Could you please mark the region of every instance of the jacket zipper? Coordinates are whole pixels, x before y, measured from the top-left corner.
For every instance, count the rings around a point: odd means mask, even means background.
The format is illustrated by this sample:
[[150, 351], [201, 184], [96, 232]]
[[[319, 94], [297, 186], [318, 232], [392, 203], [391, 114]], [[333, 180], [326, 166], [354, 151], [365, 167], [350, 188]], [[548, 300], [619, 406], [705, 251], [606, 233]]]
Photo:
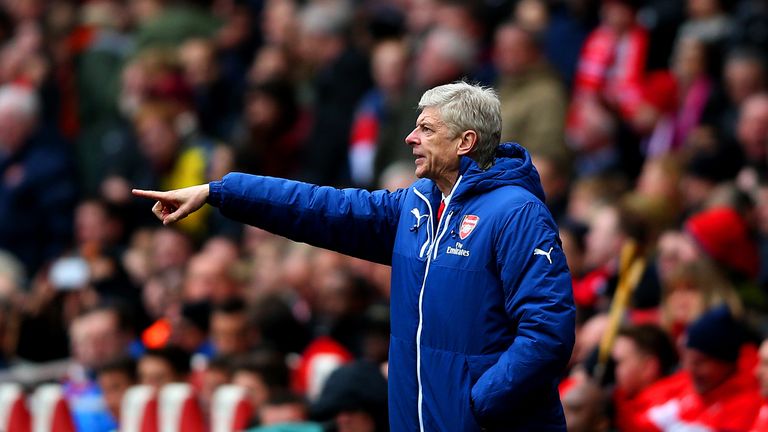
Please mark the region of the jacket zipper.
[[[421, 373], [421, 338], [423, 326], [423, 297], [428, 274], [433, 254], [436, 260], [439, 242], [446, 231], [452, 212], [448, 212], [446, 216], [445, 211], [437, 224], [437, 228], [433, 236], [432, 229], [430, 229], [428, 235], [429, 248], [427, 250], [427, 261], [423, 280], [419, 295], [419, 300], [418, 304], [419, 310], [419, 319], [416, 337], [416, 351], [417, 357], [416, 362], [416, 366], [418, 389], [418, 398], [417, 407], [420, 432], [424, 432], [423, 413], [423, 397]], [[432, 222], [432, 206], [428, 199], [414, 187], [413, 189], [416, 195], [426, 203], [429, 211], [429, 221]], [[463, 176], [459, 176], [451, 192], [451, 195], [455, 191]], [[443, 230], [439, 237], [437, 235], [444, 217], [446, 222], [443, 226]], [[420, 252], [420, 258], [424, 251], [425, 243]], [[429, 224], [427, 228], [431, 228]]]

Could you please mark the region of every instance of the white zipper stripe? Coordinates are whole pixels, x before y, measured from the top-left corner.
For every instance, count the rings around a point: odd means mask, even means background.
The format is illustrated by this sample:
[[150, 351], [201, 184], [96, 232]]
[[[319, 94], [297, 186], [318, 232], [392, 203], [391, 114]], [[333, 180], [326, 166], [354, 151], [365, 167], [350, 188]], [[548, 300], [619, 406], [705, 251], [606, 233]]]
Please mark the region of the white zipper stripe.
[[421, 198], [427, 205], [429, 213], [429, 217], [427, 223], [427, 240], [422, 246], [420, 250], [419, 257], [423, 257], [425, 248], [431, 244], [432, 240], [433, 223], [431, 203], [429, 201], [419, 190], [414, 187], [413, 190], [419, 198]]
[[[437, 254], [437, 248], [439, 244], [439, 239], [435, 239], [430, 244], [430, 249], [428, 250], [427, 261], [423, 280], [419, 295], [419, 320], [416, 337], [416, 351], [417, 357], [416, 362], [418, 390], [417, 407], [420, 432], [424, 432], [423, 413], [423, 397], [421, 373], [421, 338], [423, 326], [423, 297], [427, 278], [432, 258], [431, 252], [434, 248], [434, 253], [435, 259]], [[429, 212], [429, 221], [432, 222], [432, 208], [428, 199], [420, 192], [415, 188], [413, 188], [414, 192], [427, 204]], [[444, 225], [443, 232], [440, 237], [444, 234], [447, 228], [451, 213], [446, 216], [446, 224]], [[451, 192], [451, 196], [462, 179], [462, 176], [459, 176]], [[442, 219], [444, 212], [437, 224], [437, 229], [439, 230]], [[428, 236], [428, 242], [432, 231], [430, 228]], [[424, 247], [423, 245], [420, 256], [422, 256]]]

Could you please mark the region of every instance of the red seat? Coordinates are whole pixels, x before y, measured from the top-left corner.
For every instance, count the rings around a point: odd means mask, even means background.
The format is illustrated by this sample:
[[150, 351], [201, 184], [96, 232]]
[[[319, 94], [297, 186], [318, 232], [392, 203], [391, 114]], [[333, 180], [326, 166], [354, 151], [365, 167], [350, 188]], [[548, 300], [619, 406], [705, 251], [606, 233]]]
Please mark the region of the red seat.
[[76, 430], [69, 406], [64, 396], [62, 385], [56, 384], [45, 384], [38, 387], [34, 392], [31, 397], [32, 430], [36, 432], [75, 432]]
[[160, 432], [207, 432], [207, 428], [205, 424], [204, 418], [196, 397], [191, 385], [183, 383], [172, 383], [164, 386], [160, 389], [158, 397], [158, 424]]
[[31, 432], [31, 418], [27, 406], [24, 392], [20, 385], [13, 383], [0, 384], [0, 430], [6, 431]]
[[246, 429], [255, 412], [249, 399], [245, 388], [235, 385], [227, 384], [219, 386], [213, 394], [211, 412], [211, 432], [234, 432]]
[[158, 411], [156, 394], [153, 388], [147, 385], [136, 385], [129, 388], [124, 395], [121, 402], [120, 415], [120, 432], [158, 432]]

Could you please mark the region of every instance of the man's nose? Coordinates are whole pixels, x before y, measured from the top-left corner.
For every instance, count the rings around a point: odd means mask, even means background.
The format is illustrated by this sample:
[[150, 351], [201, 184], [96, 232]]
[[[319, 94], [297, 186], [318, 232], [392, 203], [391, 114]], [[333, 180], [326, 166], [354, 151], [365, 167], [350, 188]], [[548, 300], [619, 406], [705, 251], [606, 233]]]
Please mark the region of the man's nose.
[[407, 135], [405, 139], [405, 143], [409, 145], [414, 145], [418, 144], [418, 140], [416, 137], [416, 130], [415, 128], [412, 132]]

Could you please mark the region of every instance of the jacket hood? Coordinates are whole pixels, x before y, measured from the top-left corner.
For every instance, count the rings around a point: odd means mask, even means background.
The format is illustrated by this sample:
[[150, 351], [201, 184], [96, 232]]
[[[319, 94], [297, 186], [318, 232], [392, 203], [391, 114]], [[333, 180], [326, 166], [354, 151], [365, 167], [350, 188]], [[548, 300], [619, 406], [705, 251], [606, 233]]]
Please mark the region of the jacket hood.
[[532, 162], [530, 154], [518, 143], [509, 142], [498, 145], [493, 165], [488, 170], [482, 170], [475, 161], [466, 156], [462, 158], [459, 172], [462, 177], [459, 187], [456, 192], [456, 196], [463, 199], [469, 196], [486, 192], [499, 187], [513, 185], [524, 188], [544, 202], [545, 198], [539, 175]]

